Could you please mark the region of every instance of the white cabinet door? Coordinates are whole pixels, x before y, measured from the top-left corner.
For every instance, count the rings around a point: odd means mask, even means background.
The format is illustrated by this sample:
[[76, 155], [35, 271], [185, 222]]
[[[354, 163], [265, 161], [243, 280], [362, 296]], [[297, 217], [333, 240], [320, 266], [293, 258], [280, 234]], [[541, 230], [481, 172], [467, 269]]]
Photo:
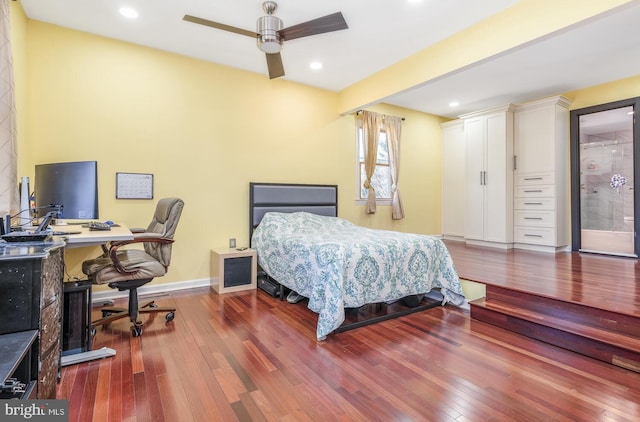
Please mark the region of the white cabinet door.
[[512, 182], [513, 178], [512, 159], [513, 154], [512, 127], [511, 120], [507, 113], [502, 112], [486, 116], [486, 130], [487, 136], [486, 145], [485, 202], [485, 227], [484, 240], [495, 242], [511, 242], [513, 235], [512, 227], [513, 215], [512, 194], [513, 186]]
[[486, 142], [485, 131], [485, 119], [481, 117], [465, 119], [466, 155], [466, 184], [465, 225], [465, 238], [475, 240], [484, 240], [485, 200], [485, 187], [484, 183]]
[[516, 112], [515, 117], [516, 140], [517, 172], [523, 174], [530, 173], [551, 172], [555, 170], [555, 163], [553, 158], [555, 153], [554, 112], [554, 107], [546, 107], [544, 108], [526, 109]]
[[442, 234], [446, 237], [460, 238], [464, 237], [466, 166], [464, 123], [461, 119], [441, 124], [442, 132], [442, 214]]

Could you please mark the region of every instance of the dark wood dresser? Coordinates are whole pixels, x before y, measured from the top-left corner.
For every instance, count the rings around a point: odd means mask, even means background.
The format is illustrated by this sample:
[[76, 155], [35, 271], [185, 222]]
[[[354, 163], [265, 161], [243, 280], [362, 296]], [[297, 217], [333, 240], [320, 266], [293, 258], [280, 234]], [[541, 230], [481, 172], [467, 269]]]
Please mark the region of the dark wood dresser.
[[[0, 244], [0, 343], [20, 332], [36, 331], [37, 335], [34, 342], [25, 345], [28, 350], [11, 350], [15, 353], [0, 356], [0, 364], [16, 370], [1, 375], [6, 378], [13, 378], [26, 385], [33, 384], [32, 388], [24, 393], [24, 398], [52, 399], [56, 398], [56, 388], [60, 372], [63, 287], [64, 267], [64, 242], [58, 241], [42, 241], [44, 242]], [[18, 356], [19, 362], [9, 362], [13, 355]]]

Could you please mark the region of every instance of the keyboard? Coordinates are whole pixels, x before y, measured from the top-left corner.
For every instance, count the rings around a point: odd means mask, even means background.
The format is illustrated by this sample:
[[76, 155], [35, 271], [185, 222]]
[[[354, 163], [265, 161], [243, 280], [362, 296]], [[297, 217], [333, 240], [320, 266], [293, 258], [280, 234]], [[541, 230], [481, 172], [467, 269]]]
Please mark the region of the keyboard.
[[111, 230], [111, 226], [109, 224], [101, 222], [96, 221], [88, 222], [88, 226], [89, 230], [94, 231], [107, 231]]

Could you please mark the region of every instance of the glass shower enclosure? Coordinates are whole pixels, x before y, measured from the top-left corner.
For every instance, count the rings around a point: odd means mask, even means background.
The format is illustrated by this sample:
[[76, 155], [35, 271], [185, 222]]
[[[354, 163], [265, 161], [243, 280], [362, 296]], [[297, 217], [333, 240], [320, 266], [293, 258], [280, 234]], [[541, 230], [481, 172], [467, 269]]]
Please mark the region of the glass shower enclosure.
[[579, 174], [580, 242], [579, 251], [629, 256], [636, 256], [635, 245], [634, 138], [634, 106], [630, 105], [622, 107], [580, 115], [578, 119], [579, 129]]

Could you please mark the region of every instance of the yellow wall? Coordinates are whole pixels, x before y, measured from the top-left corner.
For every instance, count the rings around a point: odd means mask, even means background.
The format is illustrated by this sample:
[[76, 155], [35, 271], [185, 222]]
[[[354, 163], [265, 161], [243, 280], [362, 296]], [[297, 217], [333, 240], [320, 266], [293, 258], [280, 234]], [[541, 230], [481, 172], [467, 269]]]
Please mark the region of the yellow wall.
[[584, 89], [565, 93], [564, 96], [573, 100], [570, 109], [573, 110], [592, 106], [640, 96], [640, 75], [599, 85]]
[[[25, 47], [28, 66], [27, 110], [29, 129], [19, 148], [30, 151], [28, 164], [20, 170], [31, 176], [35, 164], [62, 161], [97, 160], [99, 171], [100, 218], [123, 222], [130, 226], [146, 226], [153, 212], [155, 201], [115, 200], [115, 172], [154, 173], [155, 197], [180, 196], [185, 200], [185, 210], [177, 233], [171, 270], [160, 282], [197, 280], [209, 277], [209, 250], [214, 247], [226, 247], [229, 238], [237, 238], [239, 245], [248, 244], [248, 186], [250, 181], [339, 184], [339, 215], [369, 227], [436, 234], [440, 232], [440, 183], [439, 118], [414, 111], [382, 105], [378, 110], [407, 117], [403, 133], [400, 183], [407, 217], [400, 222], [392, 222], [389, 207], [382, 207], [376, 216], [364, 216], [363, 207], [355, 206], [355, 129], [353, 116], [338, 115], [338, 94], [230, 68], [29, 20]], [[79, 262], [96, 251], [70, 249], [67, 254], [70, 275], [80, 275]]]

